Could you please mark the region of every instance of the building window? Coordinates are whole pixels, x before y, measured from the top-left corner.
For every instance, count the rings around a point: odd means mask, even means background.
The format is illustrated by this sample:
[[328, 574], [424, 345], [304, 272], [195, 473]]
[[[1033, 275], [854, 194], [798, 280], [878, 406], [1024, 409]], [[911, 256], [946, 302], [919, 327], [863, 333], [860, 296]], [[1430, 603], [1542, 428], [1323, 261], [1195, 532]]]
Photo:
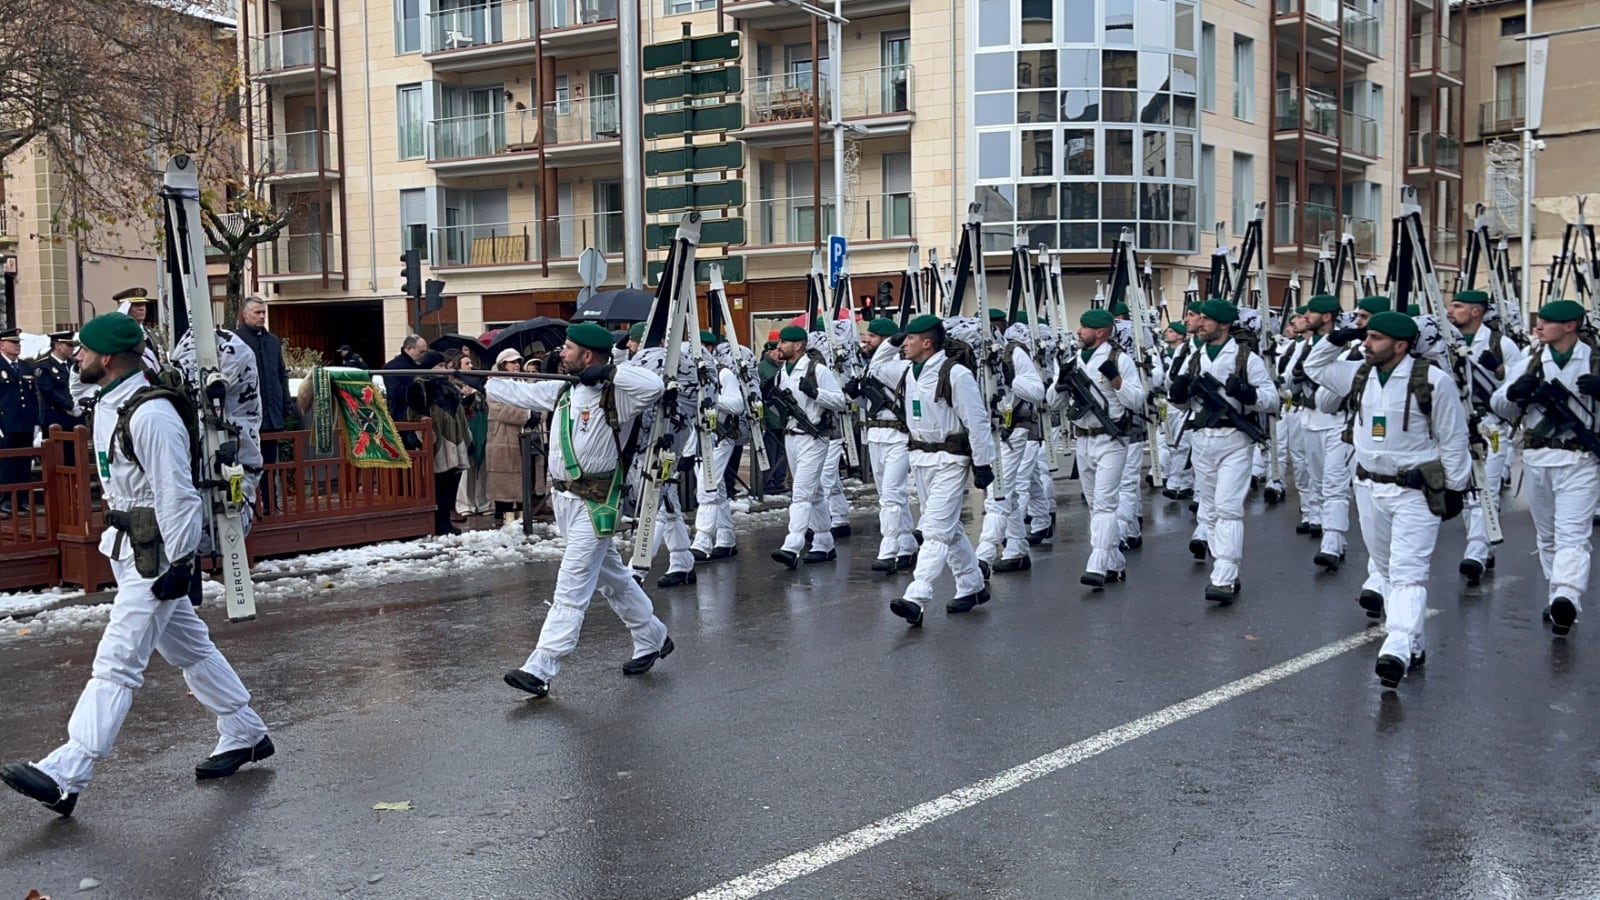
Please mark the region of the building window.
[[394, 0], [396, 54], [420, 53], [422, 24], [421, 0]]
[[1496, 67], [1496, 114], [1494, 118], [1498, 122], [1520, 121], [1525, 115], [1526, 86], [1525, 79], [1525, 65], [1521, 63]]
[[426, 153], [424, 100], [421, 85], [409, 85], [398, 88], [397, 111], [398, 137], [398, 155], [400, 159], [411, 159], [422, 158]]
[[1249, 223], [1253, 219], [1254, 204], [1254, 182], [1253, 155], [1234, 152], [1232, 158], [1233, 177], [1232, 190], [1232, 228], [1234, 236], [1243, 236]]
[[1254, 121], [1254, 93], [1255, 77], [1254, 54], [1254, 41], [1250, 38], [1235, 36], [1233, 58], [1233, 117], [1247, 121]]
[[1208, 145], [1202, 145], [1200, 153], [1199, 174], [1199, 203], [1198, 207], [1199, 223], [1203, 229], [1210, 230], [1216, 222], [1215, 209], [1216, 190], [1215, 185], [1215, 147]]
[[1203, 22], [1201, 36], [1200, 83], [1200, 100], [1202, 109], [1211, 112], [1216, 111], [1216, 89], [1217, 85], [1216, 72], [1216, 40], [1215, 25]]
[[429, 259], [428, 221], [426, 189], [400, 190], [400, 210], [402, 222], [402, 252], [414, 249], [420, 251], [420, 258], [425, 261]]
[[667, 15], [680, 15], [698, 11], [708, 10], [716, 7], [716, 0], [665, 0], [664, 8]]
[[1526, 19], [1525, 14], [1519, 14], [1500, 18], [1500, 33], [1502, 37], [1526, 34]]

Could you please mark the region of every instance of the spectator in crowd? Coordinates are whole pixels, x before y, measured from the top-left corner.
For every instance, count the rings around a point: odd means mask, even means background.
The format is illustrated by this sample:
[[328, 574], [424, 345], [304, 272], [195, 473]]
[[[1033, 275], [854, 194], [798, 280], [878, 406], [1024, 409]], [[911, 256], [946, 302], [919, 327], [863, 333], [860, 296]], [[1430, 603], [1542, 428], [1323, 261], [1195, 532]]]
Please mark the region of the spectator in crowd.
[[369, 368], [367, 363], [361, 355], [353, 350], [349, 344], [343, 344], [336, 350], [340, 366], [365, 370]]
[[[521, 444], [523, 429], [533, 425], [534, 413], [529, 409], [490, 399], [488, 403], [488, 429], [485, 467], [487, 475], [487, 495], [493, 503], [497, 518], [502, 519], [522, 501], [523, 462]], [[523, 371], [524, 360], [515, 348], [507, 348], [500, 353], [495, 362], [495, 369], [501, 371]]]
[[[35, 428], [38, 424], [36, 395], [31, 366], [19, 359], [21, 349], [19, 328], [0, 331], [0, 449], [33, 448]], [[0, 486], [13, 486], [28, 481], [32, 462], [26, 455], [0, 459]], [[9, 516], [12, 512], [11, 491], [5, 488], [0, 495], [0, 516]], [[26, 511], [29, 501], [27, 493], [19, 489], [16, 493], [18, 513]]]
[[440, 377], [422, 376], [410, 380], [404, 399], [405, 407], [416, 421], [426, 417], [430, 420], [434, 443], [433, 465], [436, 502], [435, 533], [441, 535], [461, 533], [450, 520], [463, 472], [468, 468], [470, 453], [470, 409], [482, 396], [476, 392], [466, 396], [448, 373], [450, 365], [445, 356], [437, 351], [427, 350], [416, 363], [418, 368], [440, 370]]
[[[415, 379], [411, 375], [385, 375], [383, 379], [384, 391], [391, 416], [395, 422], [408, 421], [408, 391]], [[428, 351], [427, 340], [418, 334], [411, 334], [404, 339], [400, 352], [383, 367], [389, 370], [412, 370], [422, 368], [421, 360]], [[419, 449], [415, 438], [408, 432], [403, 434], [407, 449], [414, 450]]]
[[[489, 424], [489, 414], [482, 394], [483, 376], [459, 375], [452, 379], [465, 397], [477, 396], [469, 420], [470, 444], [469, 467], [463, 477], [456, 501], [456, 519], [463, 522], [467, 516], [487, 515], [494, 511], [487, 494], [486, 471], [485, 467]], [[461, 350], [452, 350], [448, 355], [453, 371], [471, 371], [477, 367], [474, 356]]]
[[[238, 335], [253, 352], [256, 358], [261, 404], [261, 431], [265, 433], [282, 431], [287, 427], [294, 400], [289, 391], [287, 367], [284, 358], [281, 338], [267, 329], [266, 321], [267, 309], [265, 301], [255, 296], [245, 299], [241, 308]], [[263, 465], [278, 462], [278, 441], [265, 439], [262, 443]]]

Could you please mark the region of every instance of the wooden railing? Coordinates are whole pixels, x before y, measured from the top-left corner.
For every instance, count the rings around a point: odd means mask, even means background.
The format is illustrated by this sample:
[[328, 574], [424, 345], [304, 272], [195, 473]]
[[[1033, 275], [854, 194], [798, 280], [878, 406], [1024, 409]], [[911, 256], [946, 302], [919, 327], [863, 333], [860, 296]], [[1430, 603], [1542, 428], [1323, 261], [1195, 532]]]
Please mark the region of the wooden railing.
[[[280, 442], [282, 460], [264, 467], [248, 546], [253, 559], [433, 534], [432, 428], [425, 423], [398, 423], [400, 431], [416, 433], [420, 449], [411, 453], [412, 466], [394, 469], [359, 469], [340, 456], [312, 459], [309, 431], [267, 433], [262, 440]], [[92, 469], [94, 453], [87, 429], [80, 426], [67, 433], [53, 426], [41, 447], [0, 451], [0, 459], [28, 459], [28, 480], [0, 485], [0, 499], [13, 510], [11, 516], [0, 520], [0, 591], [67, 583], [92, 590], [112, 584], [110, 565], [97, 550], [105, 519]], [[36, 462], [41, 475], [31, 474]]]

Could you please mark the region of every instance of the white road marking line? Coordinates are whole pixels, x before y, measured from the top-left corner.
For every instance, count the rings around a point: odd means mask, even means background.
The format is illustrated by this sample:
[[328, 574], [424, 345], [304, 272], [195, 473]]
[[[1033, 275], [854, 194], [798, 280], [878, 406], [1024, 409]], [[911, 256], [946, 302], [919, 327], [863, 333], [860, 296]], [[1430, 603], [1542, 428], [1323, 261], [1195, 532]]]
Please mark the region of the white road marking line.
[[[1362, 631], [1047, 754], [815, 846], [693, 895], [687, 900], [748, 900], [983, 802], [995, 798], [1038, 779], [1084, 761], [1294, 675], [1383, 637], [1382, 628], [1369, 628]], [[1429, 619], [1440, 611], [1432, 608], [1425, 614]]]

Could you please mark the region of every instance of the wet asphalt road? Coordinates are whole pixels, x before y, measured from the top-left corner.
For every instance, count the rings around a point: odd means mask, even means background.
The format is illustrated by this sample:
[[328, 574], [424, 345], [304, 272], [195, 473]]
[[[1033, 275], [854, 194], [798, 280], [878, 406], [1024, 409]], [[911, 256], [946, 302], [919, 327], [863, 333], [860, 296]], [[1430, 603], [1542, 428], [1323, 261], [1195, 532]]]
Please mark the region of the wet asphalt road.
[[[0, 898], [73, 895], [83, 877], [102, 882], [90, 897], [638, 898], [687, 896], [994, 774], [1362, 631], [1367, 621], [1354, 602], [1366, 562], [1358, 541], [1340, 573], [1317, 574], [1312, 541], [1293, 535], [1294, 509], [1250, 505], [1241, 601], [1223, 610], [1203, 603], [1204, 570], [1187, 556], [1188, 511], [1154, 496], [1129, 583], [1092, 595], [1076, 584], [1087, 552], [1082, 502], [1064, 503], [1056, 546], [1037, 550], [1032, 573], [994, 576], [995, 601], [962, 618], [931, 607], [925, 629], [910, 632], [885, 607], [904, 582], [871, 574], [876, 522], [860, 512], [839, 561], [788, 573], [765, 557], [780, 538], [771, 528], [746, 536], [737, 560], [702, 567], [697, 587], [652, 593], [679, 649], [647, 677], [621, 676], [629, 645], [616, 617], [598, 603], [549, 701], [526, 701], [499, 681], [532, 647], [556, 566], [542, 563], [408, 585], [377, 596], [338, 594], [267, 607], [257, 623], [227, 625], [209, 608], [214, 633], [251, 688], [278, 747], [277, 757], [223, 782], [196, 784], [190, 770], [214, 742], [211, 722], [170, 667], [155, 661], [114, 754], [68, 821], [10, 793], [0, 796]], [[1559, 642], [1538, 622], [1543, 599], [1526, 511], [1512, 500], [1497, 575], [1468, 591], [1454, 572], [1464, 530], [1448, 522], [1436, 560], [1426, 669], [1383, 696], [1372, 673], [1374, 641], [775, 888], [781, 897], [1600, 897], [1597, 636], [1581, 626]], [[98, 634], [83, 630], [77, 639], [14, 643], [1, 650], [0, 759], [39, 758], [59, 741]], [[410, 812], [374, 812], [374, 803], [410, 801]]]

